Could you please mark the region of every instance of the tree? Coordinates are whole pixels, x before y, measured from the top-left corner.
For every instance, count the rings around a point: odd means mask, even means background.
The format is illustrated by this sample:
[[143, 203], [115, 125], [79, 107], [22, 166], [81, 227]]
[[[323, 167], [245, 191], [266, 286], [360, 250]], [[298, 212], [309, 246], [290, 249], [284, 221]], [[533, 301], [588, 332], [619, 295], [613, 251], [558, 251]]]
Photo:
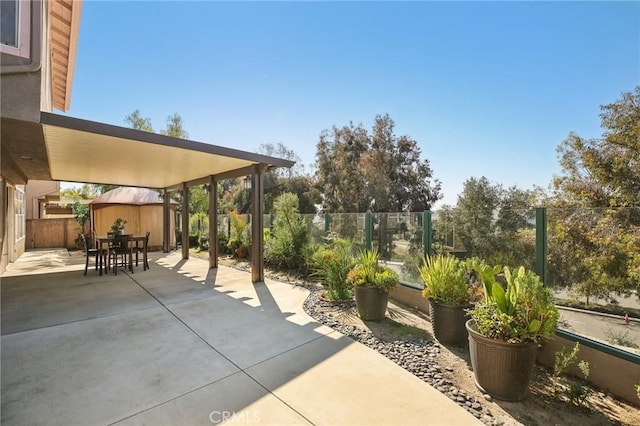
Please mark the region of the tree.
[[627, 294], [633, 290], [640, 290], [640, 190], [640, 85], [632, 92], [623, 93], [621, 99], [613, 103], [601, 106], [601, 126], [604, 130], [601, 138], [585, 139], [572, 132], [558, 148], [562, 174], [553, 180], [554, 193], [549, 203], [557, 210], [550, 220], [550, 271], [557, 286], [573, 286], [588, 299], [593, 296], [607, 295], [611, 292]]
[[150, 118], [142, 118], [140, 111], [137, 109], [129, 115], [125, 117], [125, 122], [130, 124], [131, 128], [139, 130], [150, 132], [154, 132], [151, 122]]
[[84, 234], [85, 230], [85, 223], [89, 220], [90, 212], [89, 206], [86, 204], [82, 204], [77, 200], [72, 206], [72, 212], [81, 230], [81, 233]]
[[296, 163], [290, 168], [278, 168], [268, 172], [279, 177], [286, 177], [291, 178], [297, 176], [301, 176], [305, 174], [305, 167], [300, 157], [291, 149], [290, 149], [280, 142], [275, 145], [270, 143], [264, 143], [259, 146], [258, 151], [260, 154], [284, 159], [293, 161]]
[[488, 258], [493, 254], [496, 248], [497, 232], [494, 216], [499, 210], [502, 187], [497, 184], [492, 184], [485, 176], [478, 179], [472, 177], [463, 183], [463, 191], [458, 197], [457, 203], [453, 213], [456, 233], [456, 238], [464, 247], [469, 256], [476, 256]]
[[318, 188], [323, 197], [323, 207], [326, 212], [362, 212], [368, 209], [372, 198], [366, 194], [366, 179], [361, 163], [362, 158], [368, 150], [370, 142], [367, 132], [362, 125], [355, 127], [352, 122], [348, 126], [344, 126], [340, 129], [334, 126], [331, 133], [327, 130], [322, 131], [317, 147], [316, 160], [316, 175]]
[[320, 194], [314, 187], [310, 176], [305, 174], [305, 167], [300, 158], [293, 150], [288, 148], [281, 143], [273, 144], [268, 143], [260, 145], [258, 153], [294, 161], [296, 163], [290, 168], [278, 168], [268, 171], [264, 176], [264, 206], [266, 214], [274, 211], [274, 200], [284, 193], [287, 192], [296, 194], [299, 200], [299, 209], [300, 213], [316, 213], [316, 209], [315, 205], [321, 202]]
[[91, 199], [96, 197], [100, 193], [97, 193], [92, 185], [87, 184], [83, 184], [79, 187], [73, 187], [67, 188], [61, 192], [61, 196], [72, 199], [76, 201], [83, 199]]
[[316, 173], [317, 185], [323, 197], [325, 210], [332, 212], [363, 212], [370, 209], [375, 212], [404, 211], [408, 210], [417, 211], [429, 209], [433, 203], [440, 198], [440, 182], [432, 179], [432, 172], [428, 160], [420, 160], [421, 151], [416, 141], [407, 136], [395, 136], [394, 131], [395, 124], [388, 114], [383, 116], [376, 115], [371, 136], [361, 124], [356, 127], [352, 123], [341, 128], [333, 127], [332, 131], [325, 130], [321, 134], [317, 145], [316, 162]]
[[[299, 203], [299, 212], [302, 214], [315, 214], [317, 210], [315, 205], [319, 205], [322, 201], [320, 193], [313, 183], [310, 177], [301, 175], [281, 179], [280, 189], [282, 193], [293, 193], [298, 197]], [[270, 212], [274, 211], [273, 207], [267, 210], [266, 201], [265, 203], [265, 211]]]
[[161, 134], [173, 137], [186, 139], [189, 137], [188, 133], [183, 127], [183, 121], [180, 115], [176, 113], [167, 117], [166, 124], [166, 129], [161, 130]]
[[535, 265], [535, 231], [534, 224], [535, 212], [532, 206], [533, 198], [533, 191], [523, 190], [513, 186], [506, 190], [499, 184], [493, 184], [485, 177], [468, 179], [463, 185], [463, 192], [459, 195], [456, 207], [446, 213], [453, 219], [455, 231], [455, 250], [465, 250], [469, 256], [477, 256], [486, 260], [488, 264], [515, 267], [523, 266], [532, 270]]
[[189, 188], [189, 214], [191, 215], [199, 213], [208, 213], [209, 207], [209, 185], [197, 185]]

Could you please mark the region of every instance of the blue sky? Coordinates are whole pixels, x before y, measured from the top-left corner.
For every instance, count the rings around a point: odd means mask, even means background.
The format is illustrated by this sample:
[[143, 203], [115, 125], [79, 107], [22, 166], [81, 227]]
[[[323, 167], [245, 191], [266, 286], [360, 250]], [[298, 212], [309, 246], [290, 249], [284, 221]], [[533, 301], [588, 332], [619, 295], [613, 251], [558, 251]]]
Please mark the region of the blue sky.
[[555, 149], [571, 130], [585, 137], [600, 137], [599, 105], [616, 101], [622, 93], [640, 84], [640, 3], [636, 2], [162, 2], [104, 2], [84, 0], [71, 105], [67, 115], [124, 126], [124, 117], [136, 109], [152, 119], [156, 131], [164, 127], [167, 116], [177, 111], [183, 118], [191, 139], [254, 152], [261, 143], [282, 143], [296, 152], [307, 166], [315, 162], [316, 143], [321, 130], [354, 122], [370, 127], [375, 115], [389, 113], [396, 123], [396, 135], [407, 134], [416, 140], [443, 185], [444, 202], [454, 204], [466, 178], [485, 176], [494, 182], [528, 188], [537, 185], [546, 187], [559, 170]]

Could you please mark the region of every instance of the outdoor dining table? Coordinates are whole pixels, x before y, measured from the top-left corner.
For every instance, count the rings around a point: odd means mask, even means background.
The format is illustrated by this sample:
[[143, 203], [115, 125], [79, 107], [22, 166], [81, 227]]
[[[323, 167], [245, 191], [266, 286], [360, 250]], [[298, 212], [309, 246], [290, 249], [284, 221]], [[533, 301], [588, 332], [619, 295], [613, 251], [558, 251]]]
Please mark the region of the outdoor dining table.
[[[104, 258], [103, 253], [108, 252], [116, 238], [124, 238], [130, 241], [135, 245], [131, 247], [129, 255], [129, 268], [133, 273], [133, 259], [132, 254], [135, 249], [136, 253], [136, 267], [137, 265], [137, 255], [140, 249], [142, 248], [144, 269], [148, 266], [145, 264], [147, 257], [147, 240], [146, 235], [138, 236], [131, 234], [123, 234], [121, 235], [116, 235], [100, 236], [96, 237], [98, 245], [98, 263], [100, 274], [102, 276], [103, 263], [106, 271], [107, 263], [106, 265]], [[142, 247], [140, 245], [142, 242]], [[117, 265], [113, 267], [117, 267]]]

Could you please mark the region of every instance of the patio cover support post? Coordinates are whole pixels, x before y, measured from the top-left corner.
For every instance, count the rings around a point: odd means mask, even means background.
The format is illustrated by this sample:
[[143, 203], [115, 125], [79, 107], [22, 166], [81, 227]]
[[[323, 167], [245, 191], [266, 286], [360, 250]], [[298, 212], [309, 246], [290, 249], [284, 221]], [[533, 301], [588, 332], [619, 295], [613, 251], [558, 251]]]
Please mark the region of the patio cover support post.
[[170, 216], [169, 204], [170, 198], [169, 191], [165, 188], [163, 192], [163, 223], [162, 227], [163, 237], [163, 253], [168, 253], [170, 248]]
[[547, 209], [544, 207], [538, 207], [535, 209], [536, 213], [536, 247], [535, 252], [536, 256], [535, 265], [535, 271], [545, 285], [548, 285], [547, 276], [547, 255], [548, 251], [547, 242]]
[[217, 181], [214, 176], [210, 176], [209, 179], [209, 234], [209, 269], [217, 268], [218, 264], [218, 240], [217, 217], [217, 212], [218, 208], [217, 203]]
[[182, 229], [182, 259], [189, 259], [189, 190], [186, 183], [183, 183], [182, 188]]
[[4, 247], [7, 237], [8, 233], [7, 225], [8, 227], [8, 202], [7, 198], [8, 196], [8, 192], [7, 183], [5, 178], [0, 178], [0, 222], [0, 266], [5, 256], [9, 256], [4, 251]]
[[260, 164], [253, 167], [252, 182], [251, 207], [252, 218], [251, 223], [252, 247], [251, 251], [252, 271], [252, 283], [260, 282], [264, 281], [264, 277], [263, 224], [264, 220], [263, 215], [263, 168]]

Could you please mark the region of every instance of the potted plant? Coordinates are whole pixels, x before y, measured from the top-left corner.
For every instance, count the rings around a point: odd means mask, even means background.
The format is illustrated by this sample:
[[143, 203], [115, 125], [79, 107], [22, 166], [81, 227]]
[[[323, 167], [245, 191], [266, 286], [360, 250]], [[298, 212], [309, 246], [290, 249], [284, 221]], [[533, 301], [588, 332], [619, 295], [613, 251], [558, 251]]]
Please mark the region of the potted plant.
[[121, 235], [124, 234], [124, 226], [127, 222], [128, 221], [121, 219], [123, 218], [117, 218], [111, 226], [110, 230], [112, 234], [117, 234]]
[[425, 285], [422, 295], [428, 299], [430, 319], [435, 337], [440, 343], [461, 346], [465, 345], [468, 339], [465, 324], [469, 317], [467, 311], [476, 302], [482, 298], [482, 292], [480, 282], [476, 279], [471, 266], [474, 261], [462, 261], [450, 255], [438, 255], [436, 256], [425, 256], [419, 269], [419, 273]]
[[559, 313], [553, 303], [553, 292], [545, 287], [538, 276], [522, 267], [512, 272], [508, 267], [504, 267], [503, 272], [506, 283], [506, 291], [496, 279], [495, 270], [487, 266], [476, 269], [482, 280], [485, 298], [469, 311], [471, 318], [466, 324], [469, 337], [469, 347], [472, 366], [477, 387], [496, 398], [509, 401], [518, 401], [525, 397], [533, 373], [538, 345], [555, 333]]
[[355, 266], [347, 273], [347, 282], [354, 286], [354, 290], [357, 309], [360, 317], [364, 320], [380, 321], [384, 318], [387, 306], [389, 292], [399, 284], [399, 277], [397, 273], [387, 266], [380, 265], [378, 261], [379, 257], [377, 250], [362, 250], [357, 257]]

